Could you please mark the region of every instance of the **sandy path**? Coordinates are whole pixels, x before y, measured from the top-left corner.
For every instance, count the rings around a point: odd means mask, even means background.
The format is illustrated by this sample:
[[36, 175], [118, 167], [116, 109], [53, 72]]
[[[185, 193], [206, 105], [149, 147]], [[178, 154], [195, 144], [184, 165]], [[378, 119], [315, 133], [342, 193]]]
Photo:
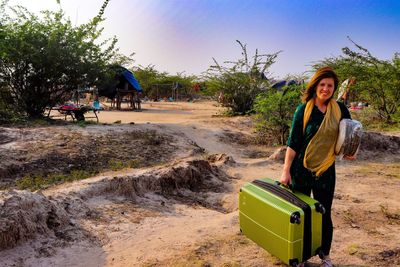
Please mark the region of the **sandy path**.
[[[165, 123], [172, 124], [176, 123], [179, 124], [186, 123], [190, 121], [196, 121], [209, 118], [213, 115], [217, 115], [222, 108], [217, 107], [216, 103], [211, 101], [205, 101], [203, 102], [146, 102], [142, 103], [142, 111], [135, 111], [128, 109], [126, 105], [122, 105], [123, 111], [110, 111], [106, 110], [98, 112], [99, 122], [102, 123], [113, 123], [119, 120], [123, 123]], [[95, 120], [91, 118], [90, 120]]]
[[[278, 180], [283, 163], [261, 158], [249, 158], [244, 153], [257, 147], [222, 142], [220, 137], [227, 131], [236, 132], [251, 131], [237, 118], [223, 118], [216, 116], [221, 110], [212, 102], [190, 103], [143, 103], [143, 112], [119, 111], [100, 111], [99, 118], [101, 123], [112, 123], [119, 120], [123, 123], [148, 124], [157, 124], [168, 134], [184, 136], [205, 150], [205, 154], [223, 153], [231, 157], [233, 162], [220, 168], [233, 178], [231, 191], [225, 193], [221, 200], [221, 204], [228, 212], [221, 212], [199, 206], [188, 205], [150, 194], [138, 199], [134, 203], [114, 201], [100, 197], [88, 200], [88, 204], [99, 209], [108, 216], [108, 220], [94, 223], [90, 220], [82, 221], [82, 227], [92, 234], [98, 241], [97, 246], [87, 241], [70, 243], [67, 247], [50, 249], [49, 256], [38, 256], [33, 248], [43, 240], [32, 241], [31, 246], [25, 245], [0, 253], [0, 258], [5, 266], [71, 266], [271, 266], [281, 265], [278, 261], [239, 233], [237, 192], [244, 183], [260, 177], [270, 177]], [[400, 214], [400, 199], [395, 197], [400, 189], [400, 180], [387, 175], [382, 175], [386, 166], [382, 164], [375, 164], [371, 170], [368, 163], [353, 163], [338, 162], [337, 169], [338, 174], [337, 189], [333, 211], [335, 230], [334, 242], [331, 255], [339, 266], [369, 266], [381, 252], [400, 250], [400, 224], [396, 220], [388, 221], [381, 207], [387, 207], [387, 214]], [[386, 261], [380, 261], [377, 266], [398, 266], [393, 260], [398, 260], [400, 256], [393, 255]], [[212, 200], [218, 195], [210, 193], [207, 198]], [[392, 163], [394, 172], [398, 169], [398, 163]], [[360, 172], [361, 164], [368, 170]], [[25, 258], [17, 255], [32, 255]], [[312, 262], [317, 263], [315, 257]]]

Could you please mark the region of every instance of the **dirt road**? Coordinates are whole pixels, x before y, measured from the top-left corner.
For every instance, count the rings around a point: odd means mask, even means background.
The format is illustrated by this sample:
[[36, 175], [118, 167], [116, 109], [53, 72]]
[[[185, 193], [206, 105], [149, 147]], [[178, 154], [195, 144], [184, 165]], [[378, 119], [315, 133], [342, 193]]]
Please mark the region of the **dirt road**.
[[[66, 170], [80, 161], [87, 162], [96, 155], [90, 154], [90, 147], [101, 146], [108, 152], [96, 157], [102, 158], [111, 153], [122, 162], [135, 160], [136, 165], [114, 170], [108, 169], [109, 159], [102, 165], [96, 165], [98, 161], [91, 163], [98, 172], [94, 177], [50, 187], [34, 192], [11, 190], [13, 180], [8, 180], [7, 189], [0, 191], [0, 266], [265, 266], [278, 266], [283, 264], [240, 234], [238, 218], [238, 190], [245, 183], [259, 177], [279, 178], [282, 166], [282, 152], [272, 156], [279, 148], [258, 146], [246, 140], [252, 140], [252, 123], [249, 117], [230, 118], [217, 116], [222, 109], [212, 102], [186, 103], [162, 103], [144, 103], [142, 112], [118, 111], [102, 111], [99, 115], [100, 122], [111, 125], [89, 125], [83, 128], [75, 125], [36, 127], [29, 129], [2, 128], [0, 132], [0, 149], [3, 159], [14, 158], [0, 166], [4, 173], [9, 173], [11, 163], [19, 167], [21, 149], [25, 151], [24, 166], [35, 164], [37, 170], [50, 162], [54, 165], [52, 170]], [[372, 133], [365, 144], [358, 161], [352, 162], [337, 161], [337, 188], [333, 206], [334, 238], [331, 256], [336, 266], [400, 266], [400, 199], [398, 195], [400, 187], [400, 141], [391, 137]], [[60, 155], [69, 154], [82, 145], [81, 137], [87, 137], [88, 149], [80, 149], [80, 156], [66, 166], [58, 164], [52, 157], [42, 156], [57, 147]], [[319, 266], [317, 257], [310, 260], [310, 266]], [[139, 138], [149, 131], [153, 131], [151, 137]], [[14, 168], [14, 179], [18, 179], [18, 168]], [[31, 151], [41, 154], [30, 156]], [[96, 143], [90, 143], [95, 135]], [[123, 124], [112, 124], [119, 120]]]

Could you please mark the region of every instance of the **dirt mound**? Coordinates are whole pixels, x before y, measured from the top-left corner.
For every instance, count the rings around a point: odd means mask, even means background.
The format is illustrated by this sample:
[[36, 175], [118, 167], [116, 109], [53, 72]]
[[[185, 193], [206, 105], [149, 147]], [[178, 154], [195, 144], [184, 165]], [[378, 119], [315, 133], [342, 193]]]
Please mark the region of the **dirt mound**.
[[375, 159], [386, 158], [386, 156], [391, 156], [395, 155], [400, 156], [400, 136], [393, 136], [372, 132], [364, 132], [361, 139], [360, 150], [358, 156], [361, 159]]
[[364, 132], [362, 138], [360, 148], [362, 150], [368, 151], [387, 152], [395, 154], [400, 152], [400, 137], [398, 136], [385, 135], [380, 133], [370, 132]]
[[179, 150], [175, 144], [175, 137], [150, 129], [139, 130], [137, 126], [103, 127], [101, 131], [96, 131], [95, 126], [83, 128], [72, 127], [61, 127], [25, 129], [8, 129], [2, 128], [0, 134], [0, 188], [7, 188], [14, 187], [16, 180], [24, 176], [35, 176], [45, 180], [49, 180], [49, 175], [69, 175], [75, 171], [83, 171], [89, 173], [95, 173], [105, 170], [116, 170], [128, 167], [133, 168], [151, 166], [172, 159], [174, 154]]
[[118, 176], [102, 179], [101, 181], [91, 184], [85, 188], [80, 188], [78, 194], [85, 198], [99, 196], [121, 196], [133, 201], [138, 197], [142, 197], [149, 193], [154, 193], [169, 198], [173, 198], [187, 204], [196, 204], [223, 212], [227, 212], [222, 206], [218, 197], [207, 198], [211, 194], [221, 194], [221, 198], [223, 193], [231, 190], [229, 183], [230, 177], [228, 176], [216, 166], [219, 162], [211, 164], [206, 160], [201, 160], [196, 159], [192, 160], [186, 160], [172, 164], [171, 166], [163, 167], [140, 174], [126, 175]]
[[7, 134], [8, 133], [4, 133], [0, 132], [0, 145], [6, 144], [12, 142], [14, 139]]
[[254, 131], [252, 129], [248, 129], [247, 133], [244, 133], [236, 131], [227, 130], [225, 129], [218, 137], [220, 142], [228, 144], [236, 144], [242, 148], [243, 156], [247, 158], [253, 159], [260, 158], [265, 158], [269, 157], [273, 154], [273, 150], [269, 147], [263, 146], [266, 144], [259, 142], [259, 138], [254, 134], [250, 132]]
[[285, 147], [280, 147], [275, 150], [275, 152], [267, 159], [282, 163], [284, 163], [285, 156], [287, 148]]
[[220, 135], [219, 138], [221, 142], [230, 143], [234, 143], [242, 145], [245, 145], [254, 144], [254, 140], [251, 135], [242, 133], [236, 131], [234, 132], [230, 130], [225, 130], [224, 129], [223, 134]]
[[82, 219], [95, 218], [100, 211], [93, 205], [89, 207], [86, 203], [91, 199], [101, 197], [112, 201], [118, 198], [119, 204], [122, 199], [132, 202], [149, 193], [162, 196], [189, 205], [199, 205], [223, 212], [227, 212], [220, 203], [224, 193], [231, 190], [229, 183], [229, 177], [215, 166], [204, 160], [193, 159], [173, 164], [170, 166], [148, 171], [141, 174], [124, 175], [113, 177], [108, 177], [92, 182], [88, 179], [74, 184], [65, 185], [45, 193], [47, 197], [40, 192], [34, 193], [23, 191], [0, 191], [0, 238], [0, 250], [13, 247], [39, 235], [52, 236], [56, 239], [62, 239], [66, 241], [73, 241], [87, 235], [84, 230], [79, 228], [78, 223], [73, 223]]
[[226, 155], [228, 154], [221, 153], [223, 154], [213, 154], [208, 156], [207, 159], [209, 162], [224, 165], [233, 165], [236, 163], [233, 157]]
[[43, 195], [31, 193], [26, 191], [12, 191], [8, 192], [0, 192], [0, 249], [4, 249], [16, 246], [18, 244], [33, 238], [37, 235], [56, 233], [58, 229], [67, 226], [70, 222], [66, 212]]

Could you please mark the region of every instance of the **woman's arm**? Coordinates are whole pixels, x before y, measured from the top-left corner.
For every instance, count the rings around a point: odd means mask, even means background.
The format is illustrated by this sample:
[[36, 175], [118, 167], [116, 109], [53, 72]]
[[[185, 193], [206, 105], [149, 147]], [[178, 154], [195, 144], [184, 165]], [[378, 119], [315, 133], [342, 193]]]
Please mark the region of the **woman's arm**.
[[283, 184], [287, 185], [291, 184], [291, 178], [290, 169], [293, 161], [296, 155], [296, 151], [289, 147], [288, 146], [286, 152], [285, 156], [285, 160], [283, 169], [280, 181]]
[[296, 151], [300, 151], [301, 146], [303, 141], [303, 119], [305, 104], [298, 106], [293, 117], [292, 124], [288, 140], [288, 144], [285, 156], [285, 161], [281, 177], [280, 182], [287, 185], [291, 184], [291, 178], [290, 169], [293, 161], [297, 153]]

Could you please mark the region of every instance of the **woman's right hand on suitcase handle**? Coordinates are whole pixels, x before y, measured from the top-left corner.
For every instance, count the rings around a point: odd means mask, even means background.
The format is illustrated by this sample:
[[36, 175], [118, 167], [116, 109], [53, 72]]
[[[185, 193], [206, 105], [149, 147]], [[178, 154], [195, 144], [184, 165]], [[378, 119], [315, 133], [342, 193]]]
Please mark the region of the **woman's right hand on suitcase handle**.
[[282, 173], [280, 180], [280, 183], [283, 184], [287, 186], [291, 185], [291, 178], [290, 171], [285, 171], [285, 169]]

